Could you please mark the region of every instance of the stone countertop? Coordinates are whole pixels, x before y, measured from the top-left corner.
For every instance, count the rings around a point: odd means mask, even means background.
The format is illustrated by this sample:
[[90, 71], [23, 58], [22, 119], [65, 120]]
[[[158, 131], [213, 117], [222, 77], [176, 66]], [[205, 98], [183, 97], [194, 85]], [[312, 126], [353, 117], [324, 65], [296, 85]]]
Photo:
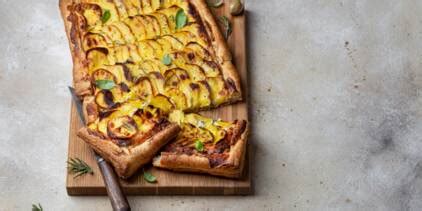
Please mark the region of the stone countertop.
[[[251, 141], [256, 145], [254, 176], [255, 195], [251, 196], [140, 196], [128, 197], [134, 210], [419, 210], [422, 206], [422, 99], [421, 95], [422, 81], [422, 1], [364, 0], [319, 0], [315, 1], [295, 0], [247, 0], [249, 66], [250, 76], [250, 112], [253, 125]], [[0, 210], [29, 210], [32, 203], [41, 203], [46, 210], [111, 210], [108, 197], [68, 197], [65, 188], [65, 176], [70, 100], [67, 87], [71, 82], [71, 58], [56, 0], [31, 1], [27, 0], [0, 0], [0, 47], [0, 106]]]

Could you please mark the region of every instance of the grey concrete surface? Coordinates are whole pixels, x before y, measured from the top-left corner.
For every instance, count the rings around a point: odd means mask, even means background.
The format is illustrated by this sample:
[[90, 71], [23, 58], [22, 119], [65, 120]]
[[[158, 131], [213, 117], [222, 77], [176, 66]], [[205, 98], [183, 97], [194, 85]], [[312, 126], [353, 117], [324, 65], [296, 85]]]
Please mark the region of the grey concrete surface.
[[[255, 195], [242, 197], [218, 196], [207, 197], [175, 196], [158, 197], [150, 196], [128, 197], [135, 210], [420, 210], [422, 206], [422, 93], [422, 1], [414, 0], [248, 0], [248, 38], [252, 131], [251, 139], [256, 147], [254, 174]], [[71, 59], [56, 0], [31, 1], [27, 0], [0, 0], [0, 142], [0, 210], [29, 210], [32, 203], [41, 203], [46, 210], [111, 210], [107, 197], [68, 197], [65, 191], [65, 166], [67, 146], [70, 99], [66, 87], [71, 81]]]

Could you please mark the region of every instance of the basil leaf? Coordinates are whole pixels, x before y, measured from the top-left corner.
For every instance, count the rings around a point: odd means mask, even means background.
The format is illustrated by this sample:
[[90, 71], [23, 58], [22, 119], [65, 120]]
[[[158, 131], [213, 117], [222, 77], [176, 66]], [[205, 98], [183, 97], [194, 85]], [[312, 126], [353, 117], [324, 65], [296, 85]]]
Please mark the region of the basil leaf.
[[105, 23], [110, 19], [111, 15], [110, 11], [109, 10], [105, 10], [101, 18], [102, 23]]
[[202, 142], [200, 140], [196, 140], [195, 143], [195, 148], [197, 151], [202, 152], [204, 150], [204, 146]]
[[96, 80], [95, 83], [98, 88], [108, 90], [113, 89], [111, 88], [115, 87], [115, 84], [113, 80]]
[[156, 181], [156, 177], [151, 174], [152, 173], [144, 172], [143, 176], [146, 181], [150, 183], [155, 183]]
[[176, 29], [179, 29], [185, 26], [187, 22], [187, 17], [183, 9], [179, 9], [176, 14]]
[[167, 65], [167, 66], [171, 64], [172, 60], [170, 56], [171, 55], [166, 54], [162, 59], [162, 63], [165, 65]]
[[207, 5], [210, 7], [217, 8], [223, 5], [224, 1], [223, 3], [223, 0], [207, 0]]

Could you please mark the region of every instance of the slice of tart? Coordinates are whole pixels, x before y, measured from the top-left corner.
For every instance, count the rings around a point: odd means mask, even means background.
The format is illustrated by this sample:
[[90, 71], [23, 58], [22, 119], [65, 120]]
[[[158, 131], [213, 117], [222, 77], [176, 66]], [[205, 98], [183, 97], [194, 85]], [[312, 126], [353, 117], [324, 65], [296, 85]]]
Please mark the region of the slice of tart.
[[138, 100], [122, 103], [118, 108], [104, 111], [101, 110], [93, 97], [86, 97], [84, 102], [85, 112], [85, 119], [88, 120], [88, 126], [83, 128], [78, 132], [78, 136], [90, 145], [93, 149], [114, 166], [117, 174], [122, 178], [127, 178], [134, 174], [138, 168], [151, 161], [160, 148], [177, 135], [180, 130], [178, 125], [168, 121], [159, 109], [145, 103], [145, 101]]
[[248, 125], [246, 121], [242, 120], [236, 120], [232, 122], [228, 122], [220, 120], [215, 120], [201, 116], [197, 114], [184, 114], [180, 111], [175, 111], [170, 114], [169, 120], [180, 125], [181, 131], [174, 140], [167, 144], [161, 151], [159, 155], [153, 159], [153, 166], [177, 171], [205, 173], [209, 174], [233, 178], [238, 178], [242, 176], [245, 159], [248, 131]]

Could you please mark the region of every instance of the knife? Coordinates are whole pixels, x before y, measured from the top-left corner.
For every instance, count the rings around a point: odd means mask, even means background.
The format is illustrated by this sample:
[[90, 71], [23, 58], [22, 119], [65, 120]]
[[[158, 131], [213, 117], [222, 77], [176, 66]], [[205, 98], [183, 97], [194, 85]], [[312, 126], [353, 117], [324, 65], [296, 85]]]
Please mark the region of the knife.
[[[94, 151], [95, 158], [97, 162], [103, 178], [107, 192], [111, 202], [112, 207], [114, 211], [130, 211], [131, 209], [126, 197], [123, 193], [118, 178], [110, 164], [106, 162], [103, 158]], [[76, 96], [74, 88], [68, 86], [73, 100], [76, 105], [79, 116], [82, 123], [86, 126], [86, 122], [83, 114], [82, 103], [80, 99]]]

